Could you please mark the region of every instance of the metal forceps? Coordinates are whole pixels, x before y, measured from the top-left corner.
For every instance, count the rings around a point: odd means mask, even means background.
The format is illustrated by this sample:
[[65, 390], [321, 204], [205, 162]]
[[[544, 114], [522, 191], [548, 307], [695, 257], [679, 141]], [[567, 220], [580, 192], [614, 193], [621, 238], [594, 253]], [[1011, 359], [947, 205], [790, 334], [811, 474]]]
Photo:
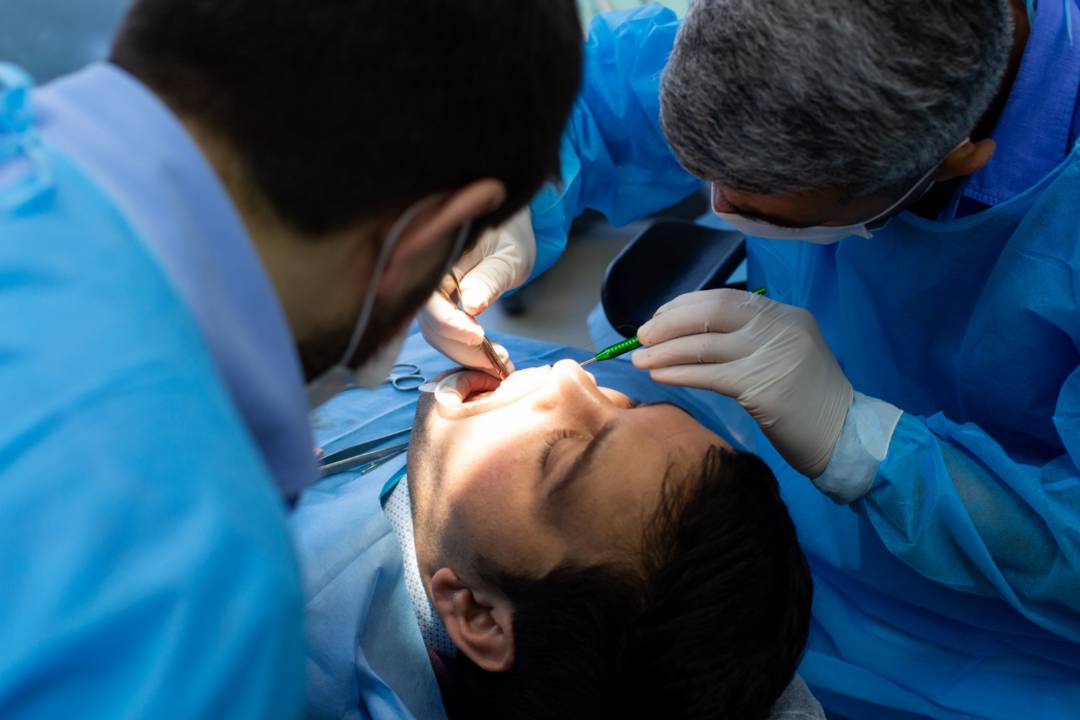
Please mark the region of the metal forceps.
[[[496, 371], [500, 380], [508, 377], [510, 373], [505, 364], [498, 355], [489, 339], [485, 337], [482, 342], [481, 347], [486, 357]], [[444, 290], [443, 293], [447, 300], [457, 307], [461, 312], [465, 313], [462, 298], [462, 291], [459, 280], [453, 271], [448, 274], [453, 281], [454, 287], [454, 291], [450, 293]]]
[[373, 449], [392, 440], [408, 437], [413, 428], [409, 427], [332, 453], [319, 459], [320, 475], [324, 477], [360, 467], [361, 474], [366, 474], [382, 464], [406, 451], [408, 447], [408, 442], [398, 444], [378, 450]]
[[427, 382], [427, 378], [423, 375], [420, 366], [413, 363], [398, 363], [392, 366], [391, 371], [387, 379], [395, 389], [404, 392], [416, 390], [422, 385]]

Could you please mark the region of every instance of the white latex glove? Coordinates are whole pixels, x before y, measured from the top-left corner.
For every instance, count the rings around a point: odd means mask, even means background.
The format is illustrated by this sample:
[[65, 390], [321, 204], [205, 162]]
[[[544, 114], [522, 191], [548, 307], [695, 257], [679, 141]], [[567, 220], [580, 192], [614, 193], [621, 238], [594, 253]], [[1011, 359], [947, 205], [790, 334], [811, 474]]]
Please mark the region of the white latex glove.
[[776, 448], [794, 468], [814, 479], [827, 467], [853, 399], [852, 387], [820, 333], [816, 320], [806, 311], [742, 291], [723, 289], [688, 293], [661, 307], [650, 321], [639, 329], [638, 337], [647, 348], [634, 352], [633, 365], [649, 370], [653, 379], [662, 383], [709, 389], [735, 399], [754, 417]]
[[[452, 268], [460, 281], [463, 304], [468, 314], [462, 313], [439, 292], [434, 293], [420, 313], [418, 318], [424, 336], [430, 344], [452, 359], [465, 366], [494, 371], [480, 346], [484, 337], [483, 328], [471, 317], [482, 313], [504, 293], [524, 283], [532, 272], [536, 258], [536, 245], [530, 212], [527, 206], [501, 226], [484, 233], [473, 247]], [[502, 346], [495, 344], [495, 349], [512, 370], [508, 354]]]

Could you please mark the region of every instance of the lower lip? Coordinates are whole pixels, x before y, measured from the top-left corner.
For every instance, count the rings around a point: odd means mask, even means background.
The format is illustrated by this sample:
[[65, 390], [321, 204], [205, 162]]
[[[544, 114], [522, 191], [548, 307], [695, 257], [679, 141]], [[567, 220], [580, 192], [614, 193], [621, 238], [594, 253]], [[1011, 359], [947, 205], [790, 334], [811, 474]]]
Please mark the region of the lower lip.
[[516, 401], [535, 390], [544, 383], [551, 371], [551, 365], [517, 371], [501, 382], [484, 372], [467, 370], [452, 374], [439, 382], [434, 393], [439, 408], [449, 415], [458, 416], [472, 415], [501, 407]]

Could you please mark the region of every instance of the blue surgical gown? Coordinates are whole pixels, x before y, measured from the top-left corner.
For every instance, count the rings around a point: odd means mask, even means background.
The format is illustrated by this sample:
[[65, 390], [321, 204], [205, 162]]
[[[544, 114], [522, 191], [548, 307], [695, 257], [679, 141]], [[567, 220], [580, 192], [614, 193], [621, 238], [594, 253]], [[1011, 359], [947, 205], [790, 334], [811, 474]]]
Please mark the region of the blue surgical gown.
[[0, 92], [0, 555], [0, 718], [96, 717], [215, 718], [297, 717], [302, 707], [303, 645], [299, 576], [286, 528], [285, 511], [263, 460], [227, 393], [195, 320], [151, 253], [109, 197], [66, 157], [37, 136], [26, 92], [12, 88], [10, 67]]
[[[869, 492], [850, 507], [835, 506], [786, 464], [757, 432], [744, 445], [764, 455], [779, 475], [816, 578], [815, 623], [802, 672], [828, 710], [856, 717], [1077, 717], [1080, 702], [1080, 325], [1080, 150], [1075, 150], [1080, 50], [1070, 42], [1059, 3], [1041, 3], [1019, 76], [994, 135], [1000, 147], [994, 162], [962, 188], [948, 216], [933, 222], [905, 212], [871, 240], [849, 238], [831, 247], [751, 238], [749, 245], [750, 284], [767, 286], [773, 299], [810, 309], [855, 389], [904, 410]], [[674, 42], [679, 22], [670, 11], [654, 6], [596, 19], [586, 49], [585, 84], [563, 141], [564, 183], [546, 189], [532, 204], [543, 268], [555, 261], [572, 218], [591, 206], [619, 223], [667, 205], [698, 185], [675, 164], [657, 121], [659, 73]]]

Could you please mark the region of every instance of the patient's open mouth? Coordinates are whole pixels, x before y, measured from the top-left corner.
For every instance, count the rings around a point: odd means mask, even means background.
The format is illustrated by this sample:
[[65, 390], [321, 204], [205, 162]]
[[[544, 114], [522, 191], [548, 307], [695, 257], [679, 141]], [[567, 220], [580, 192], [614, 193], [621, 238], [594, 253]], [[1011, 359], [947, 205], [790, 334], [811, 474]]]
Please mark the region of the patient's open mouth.
[[462, 370], [450, 374], [438, 382], [435, 389], [436, 400], [441, 406], [452, 407], [473, 403], [494, 393], [501, 383], [499, 379], [483, 372], [471, 370]]
[[550, 365], [516, 372], [502, 381], [485, 372], [473, 370], [463, 370], [449, 375], [438, 382], [434, 392], [436, 401], [440, 407], [452, 415], [464, 415], [493, 409], [515, 401], [539, 387], [551, 370]]
[[494, 391], [478, 391], [469, 394], [464, 400], [463, 402], [467, 404], [476, 401], [484, 399], [491, 396]]

